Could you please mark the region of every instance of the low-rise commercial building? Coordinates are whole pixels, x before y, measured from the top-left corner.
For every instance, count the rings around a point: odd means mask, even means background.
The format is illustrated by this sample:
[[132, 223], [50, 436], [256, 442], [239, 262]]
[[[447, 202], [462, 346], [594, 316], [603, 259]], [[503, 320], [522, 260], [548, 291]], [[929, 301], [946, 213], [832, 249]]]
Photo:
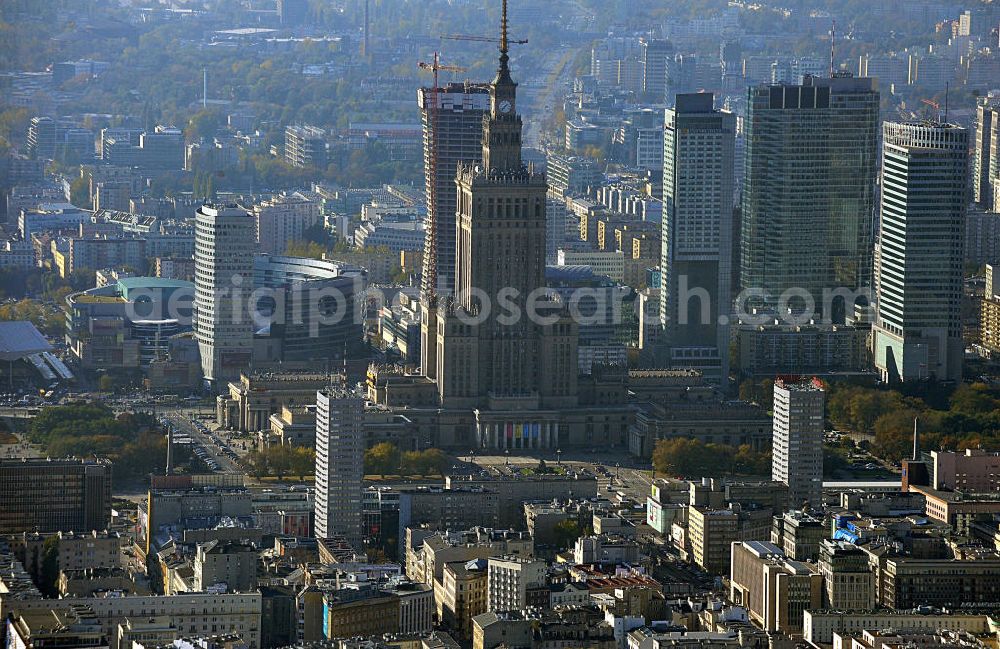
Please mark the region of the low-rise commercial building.
[[453, 562], [445, 565], [442, 580], [435, 583], [435, 598], [437, 605], [437, 616], [441, 623], [460, 638], [471, 639], [473, 631], [473, 618], [487, 611], [488, 595], [488, 562], [484, 559]]
[[818, 567], [824, 578], [825, 604], [830, 608], [845, 610], [869, 610], [875, 607], [876, 599], [876, 572], [870, 564], [868, 553], [853, 544], [842, 541], [827, 539], [821, 543], [819, 556]]
[[19, 534], [25, 532], [91, 531], [108, 529], [111, 521], [112, 469], [110, 461], [101, 459], [71, 459], [12, 459], [0, 460], [0, 534]]
[[528, 592], [531, 588], [545, 585], [546, 562], [520, 557], [489, 557], [488, 562], [488, 596], [487, 607], [489, 611], [515, 611], [523, 609], [528, 605]]
[[479, 527], [490, 528], [497, 526], [499, 519], [499, 499], [497, 493], [487, 489], [471, 487], [461, 487], [450, 489], [433, 486], [417, 486], [399, 489], [399, 524], [401, 528], [424, 525], [437, 530], [459, 530]]
[[732, 543], [739, 541], [766, 538], [769, 533], [772, 515], [769, 509], [744, 509], [737, 505], [727, 509], [710, 509], [703, 507], [689, 507], [688, 512], [688, 533], [691, 549], [691, 557], [694, 562], [705, 570], [713, 574], [726, 574], [730, 568]]
[[1000, 601], [1000, 557], [993, 555], [969, 560], [947, 559], [920, 559], [909, 557], [889, 557], [880, 572], [880, 606], [902, 610], [911, 609], [918, 606], [955, 607], [971, 603]]
[[795, 510], [775, 517], [771, 537], [771, 541], [783, 550], [786, 556], [797, 561], [815, 561], [819, 554], [820, 543], [829, 536], [829, 527], [827, 522], [809, 513]]
[[746, 607], [752, 619], [766, 631], [793, 635], [802, 632], [804, 610], [821, 607], [823, 603], [823, 576], [808, 564], [788, 558], [782, 550], [772, 543], [751, 541], [732, 543], [730, 599], [736, 604]]
[[1000, 453], [993, 453], [980, 449], [967, 449], [961, 452], [951, 451], [931, 451], [932, 486], [938, 490], [949, 490], [979, 493], [1000, 492]]
[[583, 536], [577, 539], [573, 549], [573, 560], [579, 564], [603, 564], [612, 565], [635, 564], [639, 562], [640, 556], [640, 548], [634, 538], [615, 537], [603, 535]]
[[152, 277], [123, 277], [113, 284], [76, 293], [67, 296], [66, 342], [69, 349], [83, 367], [90, 369], [136, 369], [168, 357], [171, 337], [191, 330], [194, 288], [190, 282]]
[[477, 528], [458, 532], [436, 532], [406, 527], [406, 574], [410, 579], [430, 585], [442, 580], [444, 566], [450, 563], [500, 556], [532, 557], [533, 552], [533, 542], [527, 534], [506, 530]]
[[971, 524], [977, 521], [991, 519], [1000, 512], [1000, 498], [994, 493], [983, 494], [960, 491], [947, 491], [919, 485], [910, 485], [910, 490], [923, 495], [926, 500], [925, 511], [929, 518], [952, 526], [956, 533], [963, 534], [967, 532]]
[[455, 475], [446, 477], [446, 488], [451, 489], [463, 487], [479, 488], [496, 493], [500, 504], [497, 527], [522, 527], [524, 523], [524, 514], [522, 504], [527, 501], [547, 501], [591, 498], [598, 495], [597, 477], [591, 473], [583, 471], [568, 471], [565, 475], [553, 474], [524, 475], [517, 471], [506, 470], [502, 467], [496, 467], [489, 476], [467, 476]]
[[993, 624], [990, 615], [956, 612], [952, 613], [929, 609], [919, 611], [911, 610], [872, 610], [852, 611], [828, 609], [814, 609], [803, 612], [803, 639], [811, 643], [829, 645], [833, 643], [835, 633], [844, 635], [857, 634], [869, 629], [893, 629], [898, 632], [911, 631], [937, 632], [941, 630], [962, 631], [978, 635], [993, 632]]
[[12, 649], [32, 649], [57, 646], [69, 649], [103, 649], [110, 646], [99, 622], [87, 607], [58, 606], [48, 610], [27, 611], [11, 616], [5, 623], [6, 645]]
[[3, 616], [14, 615], [50, 614], [54, 603], [69, 608], [88, 607], [105, 638], [117, 638], [118, 627], [126, 621], [149, 617], [151, 613], [169, 620], [176, 628], [179, 634], [194, 635], [209, 635], [213, 633], [233, 633], [241, 636], [251, 649], [260, 649], [261, 594], [257, 593], [223, 594], [215, 593], [186, 593], [173, 596], [149, 596], [127, 595], [116, 597], [71, 597], [55, 600], [39, 598], [11, 597], [9, 593], [0, 596], [0, 612]]
[[211, 541], [197, 546], [196, 555], [194, 559], [194, 586], [197, 591], [207, 591], [210, 587], [224, 588], [226, 592], [244, 592], [257, 588], [257, 566], [259, 555], [258, 548], [250, 544], [234, 541]]
[[346, 582], [338, 580], [335, 589], [329, 586], [309, 587], [299, 594], [299, 622], [303, 641], [316, 636], [315, 619], [321, 619], [322, 638], [329, 640], [350, 638], [381, 637], [389, 634], [413, 637], [431, 633], [434, 613], [434, 595], [431, 587], [395, 577], [387, 581], [373, 580], [354, 574]]

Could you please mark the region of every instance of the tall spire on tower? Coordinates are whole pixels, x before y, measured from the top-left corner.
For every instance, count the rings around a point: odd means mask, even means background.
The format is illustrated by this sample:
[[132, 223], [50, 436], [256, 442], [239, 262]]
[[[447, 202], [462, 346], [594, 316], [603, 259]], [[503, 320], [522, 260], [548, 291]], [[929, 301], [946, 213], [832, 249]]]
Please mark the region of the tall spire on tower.
[[502, 0], [501, 30], [500, 49], [501, 54], [507, 54], [508, 50], [508, 30], [507, 7], [507, 0]]
[[502, 5], [499, 46], [500, 55], [498, 72], [490, 90], [491, 104], [489, 121], [484, 123], [483, 158], [484, 166], [489, 170], [503, 170], [516, 171], [521, 169], [521, 120], [516, 111], [516, 93], [517, 85], [512, 79], [509, 66], [509, 54], [507, 0], [503, 0]]
[[509, 67], [509, 62], [508, 19], [508, 15], [507, 11], [508, 7], [507, 0], [502, 0], [502, 5], [499, 46], [500, 55], [499, 60], [499, 67], [497, 77], [494, 83], [501, 82], [508, 82], [512, 83]]

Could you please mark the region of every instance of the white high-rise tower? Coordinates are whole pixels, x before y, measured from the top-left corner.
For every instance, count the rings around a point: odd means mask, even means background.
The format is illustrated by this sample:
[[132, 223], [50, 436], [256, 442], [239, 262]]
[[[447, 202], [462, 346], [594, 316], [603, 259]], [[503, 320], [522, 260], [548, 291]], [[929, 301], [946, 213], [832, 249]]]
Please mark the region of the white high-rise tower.
[[196, 212], [195, 253], [195, 276], [196, 292], [194, 328], [199, 345], [204, 378], [211, 386], [238, 377], [240, 372], [251, 365], [253, 342], [253, 322], [249, 308], [250, 296], [253, 290], [253, 261], [257, 248], [255, 220], [248, 211], [234, 204], [224, 205], [204, 205]]
[[320, 538], [343, 536], [358, 549], [362, 540], [362, 505], [365, 443], [364, 434], [364, 398], [341, 387], [331, 387], [317, 392], [316, 431], [315, 511], [315, 537]]
[[811, 507], [818, 507], [822, 505], [823, 443], [825, 392], [818, 381], [794, 383], [778, 380], [774, 386], [773, 421], [772, 480], [785, 483], [789, 488], [788, 502], [791, 508], [798, 509], [807, 501]]
[[961, 314], [964, 271], [964, 238], [967, 203], [969, 134], [966, 129], [952, 124], [886, 122], [883, 126], [882, 199], [875, 279], [876, 289], [876, 320], [873, 329], [873, 349], [876, 368], [884, 381], [906, 381], [933, 378], [940, 380], [961, 381], [964, 349]]

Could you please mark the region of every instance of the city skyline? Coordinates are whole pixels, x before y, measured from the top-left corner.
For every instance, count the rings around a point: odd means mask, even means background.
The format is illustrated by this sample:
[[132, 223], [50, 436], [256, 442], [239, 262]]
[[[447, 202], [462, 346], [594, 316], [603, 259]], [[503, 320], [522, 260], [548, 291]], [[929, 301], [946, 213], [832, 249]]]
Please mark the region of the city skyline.
[[0, 368], [0, 640], [11, 648], [118, 649], [878, 649], [907, 646], [995, 649], [1000, 592], [1000, 313], [999, 4], [963, 0], [808, 3], [526, 0], [151, 0], [10, 0], [0, 4]]

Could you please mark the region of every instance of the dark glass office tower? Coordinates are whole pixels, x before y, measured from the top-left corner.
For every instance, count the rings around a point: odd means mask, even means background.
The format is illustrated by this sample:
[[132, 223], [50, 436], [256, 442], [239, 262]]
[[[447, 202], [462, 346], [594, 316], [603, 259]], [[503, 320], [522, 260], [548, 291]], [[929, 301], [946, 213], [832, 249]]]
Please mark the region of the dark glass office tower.
[[823, 290], [866, 289], [871, 286], [876, 167], [879, 114], [879, 94], [872, 79], [838, 74], [835, 78], [807, 77], [802, 85], [764, 85], [750, 88], [746, 129], [747, 172], [743, 199], [741, 255], [741, 289], [753, 291], [750, 306], [797, 311], [813, 310], [814, 315], [840, 322], [851, 309], [836, 301], [831, 309], [824, 309]]

